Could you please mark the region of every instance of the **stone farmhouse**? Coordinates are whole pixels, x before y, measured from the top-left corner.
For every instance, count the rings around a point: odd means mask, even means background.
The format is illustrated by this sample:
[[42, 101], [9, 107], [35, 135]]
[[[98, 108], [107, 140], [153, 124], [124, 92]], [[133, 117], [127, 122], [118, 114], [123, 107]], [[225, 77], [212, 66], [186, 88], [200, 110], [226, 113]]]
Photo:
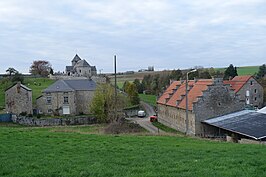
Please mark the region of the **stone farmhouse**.
[[263, 87], [251, 76], [238, 76], [229, 81], [224, 81], [218, 78], [214, 79], [203, 79], [188, 81], [188, 130], [186, 130], [186, 106], [185, 89], [186, 81], [174, 81], [159, 98], [157, 101], [158, 113], [158, 120], [164, 124], [180, 131], [195, 135], [202, 135], [210, 131], [208, 130], [209, 126], [201, 123], [205, 120], [242, 110], [249, 105], [261, 107], [263, 103]]
[[70, 66], [66, 66], [66, 68], [65, 72], [67, 76], [84, 77], [90, 77], [95, 76], [97, 75], [97, 71], [95, 66], [92, 66], [88, 64], [88, 63], [84, 58], [83, 60], [76, 54], [74, 58], [73, 58], [71, 62], [73, 64]]
[[89, 107], [92, 100], [96, 88], [96, 84], [93, 80], [87, 79], [76, 79], [74, 80], [59, 80], [57, 81], [42, 92], [42, 96], [37, 99], [37, 109], [40, 113], [50, 115], [69, 115], [90, 114]]
[[224, 84], [229, 84], [233, 90], [234, 90], [235, 94], [239, 95], [240, 100], [246, 102], [246, 105], [250, 105], [259, 108], [263, 107], [263, 102], [264, 104], [263, 97], [263, 88], [257, 81], [253, 76], [237, 76], [232, 79], [233, 80], [225, 81], [224, 80]]
[[5, 107], [7, 112], [19, 115], [19, 114], [23, 113], [28, 114], [32, 114], [32, 90], [19, 82], [18, 83], [9, 88], [5, 91]]

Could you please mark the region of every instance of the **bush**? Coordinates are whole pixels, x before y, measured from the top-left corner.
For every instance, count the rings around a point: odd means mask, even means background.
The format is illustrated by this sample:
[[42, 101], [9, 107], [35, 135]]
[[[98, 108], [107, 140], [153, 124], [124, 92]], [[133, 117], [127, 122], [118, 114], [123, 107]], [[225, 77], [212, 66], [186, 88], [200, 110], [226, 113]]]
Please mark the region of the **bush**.
[[33, 117], [33, 115], [32, 114], [28, 114], [28, 117]]
[[37, 117], [38, 119], [42, 117], [42, 115], [41, 114], [37, 114]]
[[27, 114], [27, 112], [22, 112], [18, 115], [22, 116], [26, 116]]

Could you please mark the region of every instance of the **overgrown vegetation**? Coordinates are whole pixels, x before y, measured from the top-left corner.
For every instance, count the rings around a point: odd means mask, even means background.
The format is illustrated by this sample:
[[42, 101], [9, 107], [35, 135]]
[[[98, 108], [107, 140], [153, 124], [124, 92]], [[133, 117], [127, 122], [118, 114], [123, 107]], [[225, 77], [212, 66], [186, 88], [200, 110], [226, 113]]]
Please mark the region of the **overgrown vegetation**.
[[247, 145], [201, 140], [179, 136], [147, 136], [125, 135], [101, 135], [97, 133], [99, 129], [92, 126], [76, 127], [36, 128], [24, 127], [2, 127], [0, 129], [0, 176], [22, 176], [26, 177], [37, 176], [112, 176], [120, 177], [141, 176], [195, 176], [199, 177], [214, 176], [218, 177], [231, 176], [266, 176], [266, 161], [264, 157], [266, 156], [265, 146], [257, 145]]
[[164, 125], [159, 122], [152, 122], [152, 124], [161, 130], [162, 130], [168, 133], [182, 134], [182, 133], [172, 128], [168, 127]]
[[98, 121], [98, 122], [105, 123], [116, 121], [123, 117], [123, 113], [122, 110], [126, 107], [128, 106], [128, 102], [126, 96], [122, 94], [119, 93], [115, 99], [115, 89], [109, 84], [98, 84], [98, 85], [91, 103], [90, 108], [91, 113], [95, 115]]

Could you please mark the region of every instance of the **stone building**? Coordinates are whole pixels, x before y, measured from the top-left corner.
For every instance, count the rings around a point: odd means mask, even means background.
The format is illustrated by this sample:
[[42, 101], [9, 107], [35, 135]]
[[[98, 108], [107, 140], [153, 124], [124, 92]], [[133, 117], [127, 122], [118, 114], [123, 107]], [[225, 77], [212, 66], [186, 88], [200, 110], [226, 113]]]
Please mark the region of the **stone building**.
[[233, 80], [225, 81], [224, 82], [225, 84], [229, 84], [237, 95], [239, 95], [240, 100], [244, 101], [247, 104], [245, 105], [250, 105], [259, 108], [263, 107], [263, 88], [257, 81], [253, 76], [237, 76], [232, 79]]
[[96, 84], [93, 80], [85, 79], [80, 80], [76, 79], [74, 80], [59, 80], [47, 88], [48, 89], [43, 90], [43, 94], [37, 100], [37, 108], [40, 113], [51, 115], [65, 115], [69, 114], [71, 115], [86, 114], [90, 114], [89, 107], [92, 100], [96, 88]]
[[28, 114], [32, 114], [32, 90], [19, 82], [18, 83], [9, 88], [5, 91], [5, 103], [6, 111], [10, 113], [16, 114], [18, 115], [22, 113]]
[[182, 132], [186, 132], [192, 135], [201, 135], [205, 133], [207, 127], [201, 122], [207, 119], [238, 111], [244, 109], [245, 105], [245, 102], [240, 100], [239, 96], [235, 94], [234, 90], [229, 85], [223, 84], [223, 79], [198, 79], [200, 80], [188, 81], [188, 130], [186, 130], [186, 104], [185, 89], [186, 81], [174, 81], [160, 97], [157, 102], [158, 112], [158, 120], [162, 123], [177, 130]]
[[95, 76], [97, 75], [97, 71], [95, 66], [93, 66], [89, 65], [87, 61], [83, 59], [83, 60], [76, 54], [74, 58], [73, 58], [71, 62], [73, 64], [70, 66], [66, 66], [66, 70], [65, 71], [67, 76], [84, 77], [88, 77]]

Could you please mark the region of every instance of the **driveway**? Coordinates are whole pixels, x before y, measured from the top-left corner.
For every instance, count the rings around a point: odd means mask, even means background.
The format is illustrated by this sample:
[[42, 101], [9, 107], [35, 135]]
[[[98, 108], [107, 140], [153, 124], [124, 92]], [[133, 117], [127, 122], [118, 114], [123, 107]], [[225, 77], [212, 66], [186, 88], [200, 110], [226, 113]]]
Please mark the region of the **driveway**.
[[141, 101], [140, 103], [145, 110], [146, 114], [146, 117], [144, 118], [133, 118], [129, 119], [132, 120], [136, 122], [142, 127], [148, 131], [152, 133], [165, 133], [165, 132], [156, 127], [150, 122], [149, 117], [149, 116], [154, 115], [156, 114], [153, 108], [153, 107], [146, 103]]

